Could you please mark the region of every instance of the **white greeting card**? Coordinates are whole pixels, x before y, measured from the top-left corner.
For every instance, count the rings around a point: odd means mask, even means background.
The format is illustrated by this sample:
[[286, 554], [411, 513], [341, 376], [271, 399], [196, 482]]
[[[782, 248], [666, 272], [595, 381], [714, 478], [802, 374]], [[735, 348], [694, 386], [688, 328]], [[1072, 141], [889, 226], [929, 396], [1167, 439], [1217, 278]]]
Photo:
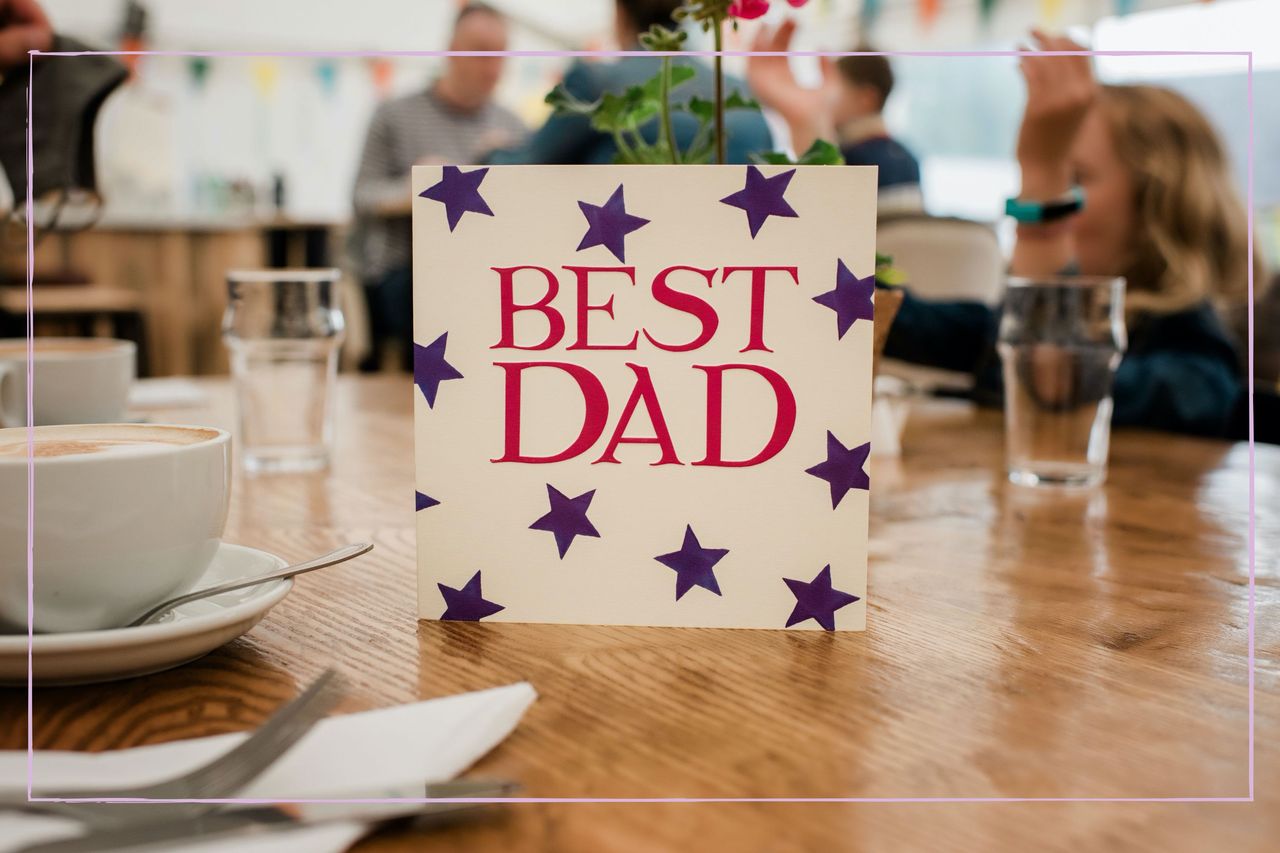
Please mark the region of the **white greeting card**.
[[857, 167], [695, 166], [419, 166], [413, 170], [414, 353], [419, 614], [426, 619], [686, 626], [860, 630], [865, 627], [876, 180], [874, 169]]

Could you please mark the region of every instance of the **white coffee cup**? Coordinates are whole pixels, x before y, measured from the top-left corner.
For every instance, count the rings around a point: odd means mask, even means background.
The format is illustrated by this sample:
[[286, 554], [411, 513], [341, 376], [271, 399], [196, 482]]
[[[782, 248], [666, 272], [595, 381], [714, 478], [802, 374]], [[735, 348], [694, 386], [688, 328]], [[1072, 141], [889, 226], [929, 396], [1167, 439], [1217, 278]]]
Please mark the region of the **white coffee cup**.
[[[34, 631], [47, 632], [94, 630], [125, 625], [153, 605], [192, 586], [206, 570], [218, 548], [227, 516], [231, 477], [230, 433], [213, 428], [142, 424], [99, 424], [34, 427], [34, 530], [33, 565]], [[25, 629], [27, 622], [28, 429], [0, 429], [0, 625]]]
[[[34, 380], [33, 411], [35, 425], [58, 424], [112, 423], [124, 420], [130, 386], [135, 378], [136, 346], [130, 341], [93, 338], [38, 338], [33, 339], [34, 355], [32, 370]], [[20, 339], [0, 339], [0, 427], [14, 427], [27, 425], [27, 340]]]

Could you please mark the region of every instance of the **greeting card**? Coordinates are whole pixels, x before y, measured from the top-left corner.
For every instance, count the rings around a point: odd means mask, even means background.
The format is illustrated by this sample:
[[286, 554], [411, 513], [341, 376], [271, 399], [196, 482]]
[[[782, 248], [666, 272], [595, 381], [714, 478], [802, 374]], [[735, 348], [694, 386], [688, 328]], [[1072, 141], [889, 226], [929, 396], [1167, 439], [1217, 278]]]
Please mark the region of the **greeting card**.
[[419, 614], [426, 619], [834, 630], [865, 628], [876, 178], [873, 168], [748, 166], [419, 166], [413, 170], [414, 377]]

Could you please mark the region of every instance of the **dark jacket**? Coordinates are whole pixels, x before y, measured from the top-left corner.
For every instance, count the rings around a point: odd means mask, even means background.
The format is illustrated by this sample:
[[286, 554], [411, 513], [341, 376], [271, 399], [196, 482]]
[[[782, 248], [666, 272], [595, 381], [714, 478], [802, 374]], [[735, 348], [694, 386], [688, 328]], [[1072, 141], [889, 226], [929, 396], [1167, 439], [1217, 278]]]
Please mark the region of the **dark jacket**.
[[[1233, 409], [1243, 389], [1236, 350], [1211, 305], [1205, 302], [1186, 310], [1167, 314], [1142, 313], [1129, 319], [1128, 347], [1115, 374], [1113, 424], [1216, 437], [1227, 436]], [[974, 398], [981, 404], [999, 405], [1003, 397], [1000, 363], [995, 348], [999, 316], [998, 310], [977, 302], [936, 302], [919, 299], [907, 293], [891, 328], [885, 351], [886, 356], [946, 369], [972, 372], [975, 376]]]
[[[586, 116], [554, 115], [522, 147], [492, 152], [490, 162], [494, 164], [606, 164], [614, 162], [616, 147], [611, 136], [594, 130]], [[661, 58], [630, 57], [609, 63], [589, 63], [579, 60], [570, 65], [562, 84], [570, 94], [583, 101], [594, 101], [607, 92], [620, 93], [630, 86], [644, 83], [660, 71]], [[772, 146], [771, 134], [761, 114], [757, 110], [737, 109], [726, 112], [727, 160], [731, 163], [748, 163], [750, 153], [769, 151]], [[712, 71], [703, 63], [678, 59], [675, 63], [692, 65], [697, 73], [696, 77], [673, 91], [673, 103], [680, 104], [695, 94], [710, 100], [715, 92]], [[673, 128], [677, 144], [683, 151], [691, 143], [698, 127], [697, 120], [683, 112], [674, 112]], [[657, 139], [657, 119], [642, 127], [642, 133], [651, 142]], [[726, 80], [726, 91], [746, 91], [741, 82]]]
[[878, 167], [878, 188], [882, 190], [887, 188], [920, 184], [920, 172], [917, 160], [909, 150], [895, 139], [887, 136], [875, 136], [842, 147], [842, 153], [847, 165], [873, 165]]

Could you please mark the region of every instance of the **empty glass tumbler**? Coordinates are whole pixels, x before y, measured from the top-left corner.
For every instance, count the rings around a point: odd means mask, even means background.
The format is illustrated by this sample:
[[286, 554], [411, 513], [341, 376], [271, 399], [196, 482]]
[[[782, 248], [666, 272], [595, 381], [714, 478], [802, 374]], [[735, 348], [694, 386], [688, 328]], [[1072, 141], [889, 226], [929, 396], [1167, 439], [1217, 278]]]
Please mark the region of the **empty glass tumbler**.
[[1105, 480], [1111, 420], [1113, 378], [1127, 344], [1124, 316], [1124, 278], [1064, 276], [1009, 279], [999, 328], [998, 347], [1002, 362], [1005, 396], [1006, 454], [1009, 479], [1016, 484], [1086, 486], [1098, 484]]
[[332, 450], [334, 395], [338, 351], [344, 335], [344, 319], [338, 303], [339, 271], [335, 269], [281, 270], [230, 271], [227, 275], [228, 303], [222, 324], [223, 338], [229, 350], [238, 406], [239, 444], [243, 466], [249, 472], [297, 472], [327, 468]]

